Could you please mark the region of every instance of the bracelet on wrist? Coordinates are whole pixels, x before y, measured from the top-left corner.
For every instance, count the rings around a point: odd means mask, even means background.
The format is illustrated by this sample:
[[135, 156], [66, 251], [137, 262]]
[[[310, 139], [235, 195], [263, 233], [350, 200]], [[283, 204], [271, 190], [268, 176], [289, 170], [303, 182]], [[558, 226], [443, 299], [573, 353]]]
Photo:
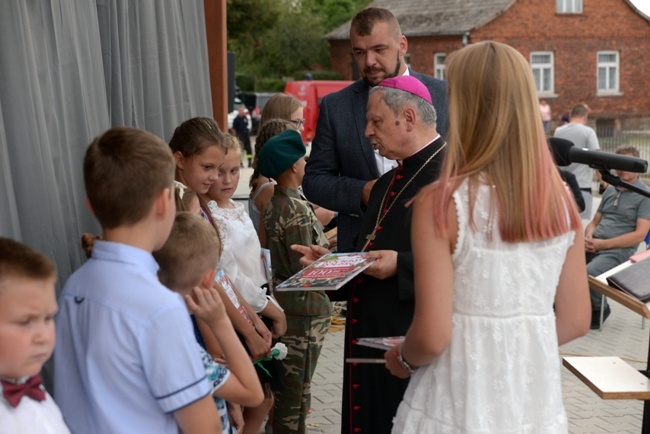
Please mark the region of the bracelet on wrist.
[[417, 368], [414, 368], [403, 358], [402, 353], [402, 345], [399, 345], [397, 351], [397, 359], [401, 366], [411, 375], [412, 375], [416, 372]]

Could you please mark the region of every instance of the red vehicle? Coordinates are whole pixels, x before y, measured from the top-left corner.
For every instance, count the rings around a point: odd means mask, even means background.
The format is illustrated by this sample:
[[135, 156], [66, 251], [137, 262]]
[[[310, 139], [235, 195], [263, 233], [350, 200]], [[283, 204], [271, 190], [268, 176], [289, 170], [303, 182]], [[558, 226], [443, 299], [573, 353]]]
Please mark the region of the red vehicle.
[[293, 95], [301, 101], [304, 107], [304, 117], [305, 121], [304, 130], [302, 134], [305, 143], [310, 144], [314, 138], [319, 112], [320, 103], [323, 97], [344, 88], [353, 83], [353, 81], [311, 80], [313, 81], [298, 81], [288, 82], [285, 87], [285, 93]]

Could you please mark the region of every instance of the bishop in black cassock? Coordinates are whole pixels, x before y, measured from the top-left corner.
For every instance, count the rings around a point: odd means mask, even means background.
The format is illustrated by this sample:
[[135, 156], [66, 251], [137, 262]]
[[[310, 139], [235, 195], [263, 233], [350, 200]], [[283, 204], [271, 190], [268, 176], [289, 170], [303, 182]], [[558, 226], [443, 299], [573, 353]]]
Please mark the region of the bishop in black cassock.
[[[399, 166], [381, 177], [373, 187], [357, 244], [357, 252], [361, 250], [368, 240], [366, 251], [381, 250], [392, 250], [397, 252], [397, 275], [381, 280], [362, 273], [347, 287], [348, 310], [344, 351], [345, 359], [352, 358], [376, 359], [383, 357], [383, 350], [356, 345], [356, 340], [362, 337], [380, 337], [405, 335], [412, 319], [414, 306], [413, 258], [411, 250], [411, 210], [405, 205], [424, 186], [434, 181], [438, 175], [444, 151], [439, 152], [445, 143], [440, 137], [415, 154], [403, 160]], [[344, 363], [344, 374], [342, 421], [342, 433], [390, 433], [394, 416], [408, 384], [408, 379], [404, 380], [391, 375], [383, 364], [361, 363]], [[387, 209], [389, 209], [370, 241], [365, 238], [373, 233], [378, 218]]]
[[[381, 337], [405, 335], [411, 323], [414, 311], [413, 256], [411, 246], [411, 212], [406, 205], [422, 187], [434, 181], [438, 176], [446, 144], [435, 129], [435, 114], [430, 93], [424, 85], [414, 77], [401, 76], [383, 80], [371, 93], [368, 104], [366, 134], [382, 156], [398, 160], [398, 167], [383, 175], [372, 188], [357, 244], [357, 251], [376, 251], [381, 258], [346, 287], [348, 304], [344, 353], [346, 359], [375, 359], [383, 357], [383, 351], [356, 345], [358, 339], [364, 337]], [[402, 380], [390, 374], [383, 364], [349, 362], [344, 365], [342, 433], [390, 433], [393, 419], [408, 384], [408, 380]]]
[[[424, 186], [434, 181], [438, 176], [446, 144], [436, 131], [436, 117], [430, 92], [417, 78], [410, 76], [399, 76], [384, 80], [370, 91], [367, 114], [366, 135], [382, 156], [399, 161], [399, 166], [379, 178], [372, 188], [357, 245], [357, 251], [370, 251], [378, 259], [353, 281], [332, 295], [338, 299], [347, 299], [348, 305], [344, 354], [345, 358], [382, 359], [385, 351], [356, 345], [358, 339], [364, 337], [381, 337], [405, 335], [413, 317], [414, 301], [413, 259], [411, 247], [411, 213], [406, 204]], [[344, 370], [342, 433], [349, 434], [365, 433], [376, 434], [390, 433], [393, 419], [408, 383], [390, 374], [384, 363], [345, 363]], [[296, 246], [292, 247], [304, 255], [302, 262], [307, 264], [328, 251], [318, 246]]]

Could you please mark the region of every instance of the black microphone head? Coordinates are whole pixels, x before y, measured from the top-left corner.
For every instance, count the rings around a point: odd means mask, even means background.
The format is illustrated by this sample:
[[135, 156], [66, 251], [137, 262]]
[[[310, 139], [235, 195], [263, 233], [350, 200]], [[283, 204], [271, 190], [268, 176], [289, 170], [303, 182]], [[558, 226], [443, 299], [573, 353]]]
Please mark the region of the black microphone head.
[[551, 151], [557, 165], [560, 166], [569, 166], [571, 163], [569, 156], [570, 150], [574, 145], [571, 141], [566, 139], [555, 137], [551, 137], [548, 139]]

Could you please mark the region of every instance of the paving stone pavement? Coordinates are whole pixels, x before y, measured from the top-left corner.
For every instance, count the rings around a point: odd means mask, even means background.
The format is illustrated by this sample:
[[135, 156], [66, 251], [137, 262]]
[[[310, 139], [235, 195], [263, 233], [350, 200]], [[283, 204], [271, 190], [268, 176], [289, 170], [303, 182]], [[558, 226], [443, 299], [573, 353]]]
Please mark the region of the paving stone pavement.
[[[563, 366], [562, 371], [562, 383], [565, 409], [569, 420], [569, 433], [576, 434], [624, 433], [637, 434], [641, 431], [643, 408], [643, 401], [619, 400], [602, 400], [581, 381]], [[648, 352], [648, 337], [650, 330], [650, 323], [646, 322], [643, 330], [641, 317], [620, 304], [610, 300], [612, 313], [603, 326], [602, 331], [592, 330], [585, 336], [561, 347], [560, 356], [582, 355], [589, 356], [619, 356], [638, 369], [645, 369]], [[312, 406], [314, 410], [307, 421], [310, 426], [309, 433], [339, 434], [341, 423], [341, 398], [343, 371], [343, 353], [344, 331], [328, 332], [313, 380], [312, 389]]]
[[[631, 400], [602, 400], [579, 379], [563, 366], [562, 371], [562, 383], [565, 409], [569, 420], [569, 434], [588, 434], [621, 433], [638, 434], [641, 430], [643, 411], [643, 402]], [[610, 300], [612, 313], [604, 325], [602, 331], [591, 331], [585, 336], [561, 347], [559, 356], [619, 356], [638, 369], [646, 369], [650, 325], [647, 321], [643, 330], [641, 317], [618, 303]], [[343, 370], [343, 353], [344, 333], [340, 328], [327, 334], [312, 384], [312, 413], [307, 420], [309, 434], [340, 434], [341, 420], [341, 401]], [[246, 201], [248, 194], [248, 180], [252, 172], [251, 168], [244, 168], [235, 199]], [[600, 198], [595, 196], [593, 210], [597, 209]]]

